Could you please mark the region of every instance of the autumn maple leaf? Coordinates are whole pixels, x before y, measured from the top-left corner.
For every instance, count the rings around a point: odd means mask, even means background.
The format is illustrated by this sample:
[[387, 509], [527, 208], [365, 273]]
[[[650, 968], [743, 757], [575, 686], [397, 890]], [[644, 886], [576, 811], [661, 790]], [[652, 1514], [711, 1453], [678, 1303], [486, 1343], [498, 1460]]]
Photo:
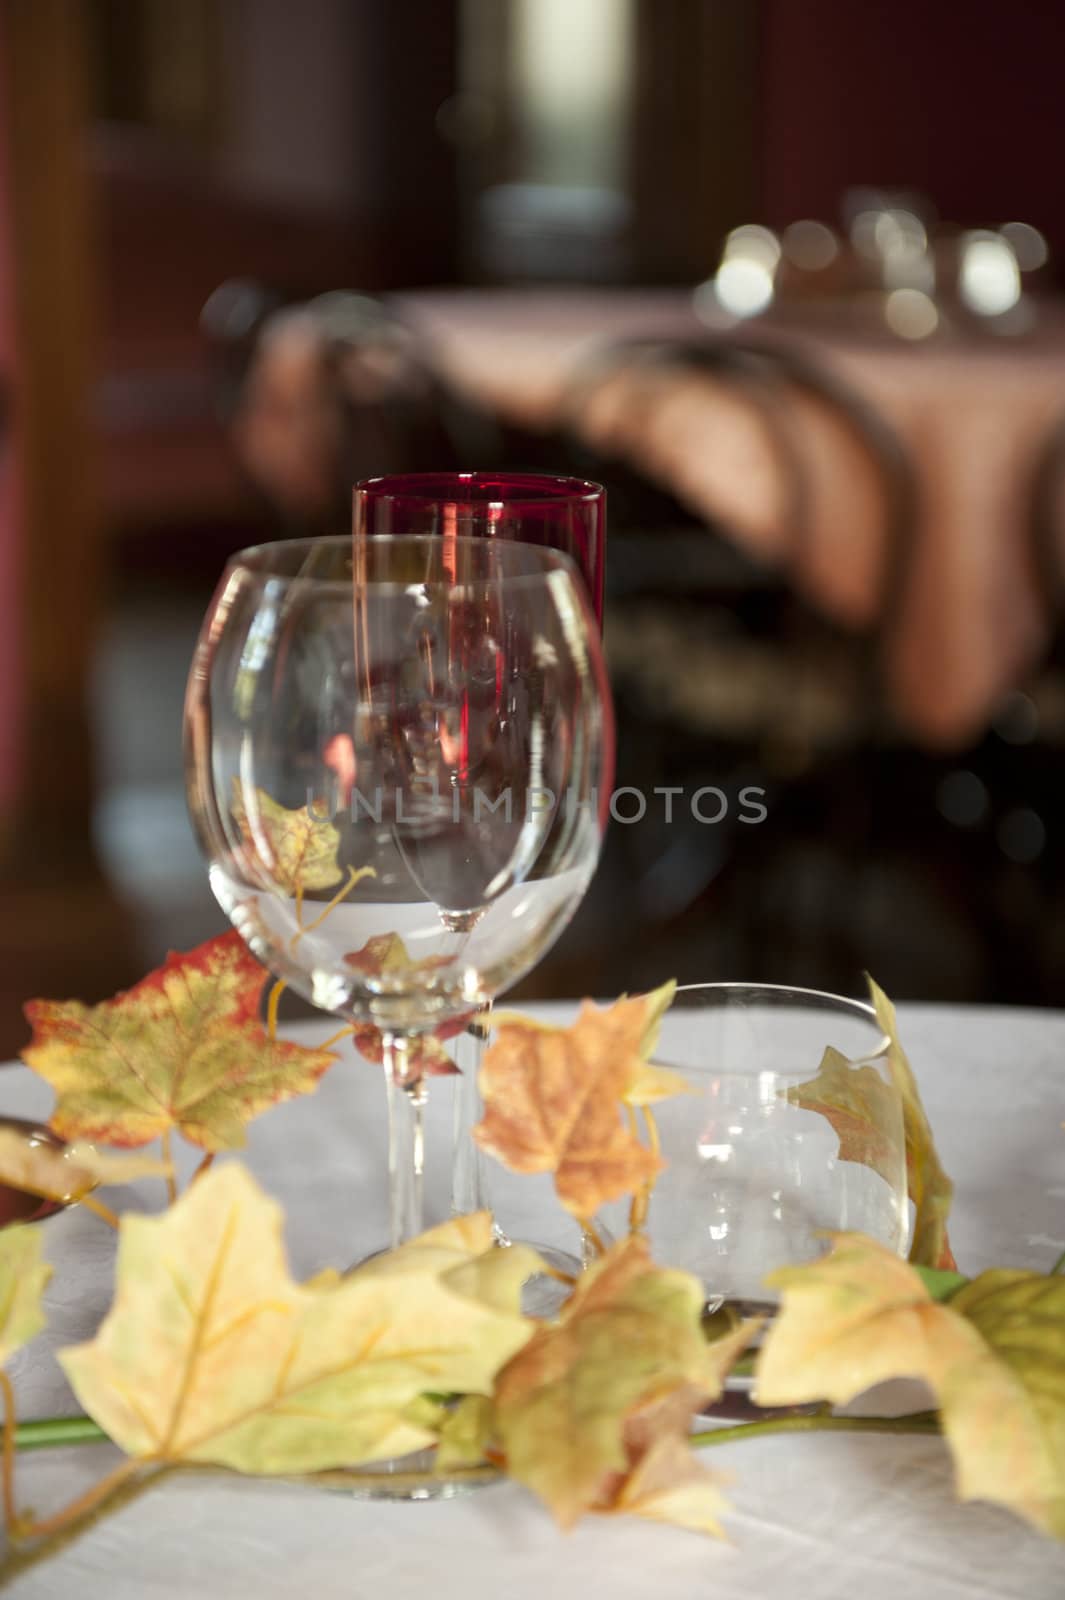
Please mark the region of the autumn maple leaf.
[[340, 835], [331, 822], [316, 815], [309, 806], [290, 809], [281, 805], [261, 788], [246, 789], [238, 778], [234, 778], [232, 807], [234, 818], [252, 857], [267, 873], [274, 887], [286, 894], [330, 888], [340, 881], [342, 873], [337, 857]]
[[91, 1007], [77, 1002], [32, 1001], [24, 1008], [34, 1036], [22, 1053], [24, 1061], [56, 1090], [57, 1101], [50, 1125], [62, 1137], [135, 1147], [175, 1129], [208, 1152], [238, 1148], [245, 1142], [244, 1124], [273, 1104], [310, 1091], [337, 1057], [329, 1052], [271, 1039], [258, 1020], [261, 995], [268, 976], [234, 930], [183, 954], [171, 954], [165, 965], [116, 998]]
[[[844, 1404], [881, 1382], [902, 1377], [923, 1379], [935, 1393], [944, 1434], [954, 1458], [959, 1496], [1000, 1502], [1044, 1531], [1065, 1539], [1065, 1278], [1014, 1270], [989, 1270], [970, 1282], [936, 1270], [925, 1275], [873, 1240], [859, 1234], [839, 1234], [826, 1258], [773, 1273], [768, 1282], [782, 1292], [782, 1306], [758, 1358], [755, 1399], [768, 1406], [827, 1401]], [[937, 1303], [935, 1291], [946, 1293], [945, 1303]]]
[[557, 1193], [563, 1206], [578, 1218], [590, 1218], [605, 1203], [643, 1188], [660, 1170], [663, 1162], [620, 1120], [623, 1104], [646, 1104], [687, 1088], [680, 1076], [645, 1059], [654, 1045], [657, 1022], [673, 995], [673, 984], [651, 994], [621, 1000], [605, 1010], [585, 1001], [575, 1024], [565, 1028], [544, 1026], [519, 1017], [506, 1017], [484, 1059], [479, 1080], [486, 1113], [473, 1132], [478, 1145], [516, 1173], [554, 1173]]
[[42, 1232], [31, 1225], [9, 1227], [0, 1232], [0, 1365], [4, 1364], [14, 1352], [33, 1338], [46, 1323], [40, 1299], [51, 1276], [51, 1268], [43, 1261], [41, 1253]]
[[947, 1225], [953, 1197], [953, 1184], [942, 1166], [912, 1068], [898, 1037], [895, 1007], [875, 982], [868, 978], [870, 994], [877, 1020], [889, 1040], [889, 1063], [893, 1080], [902, 1100], [905, 1141], [908, 1191], [915, 1208], [914, 1231], [909, 1256], [912, 1263], [947, 1270], [955, 1269], [956, 1263], [948, 1238]]
[[430, 972], [448, 964], [449, 957], [437, 955], [414, 960], [399, 933], [390, 932], [371, 936], [361, 948], [344, 956], [345, 964], [361, 975], [372, 978], [388, 975]]
[[[405, 1055], [407, 1068], [406, 1081], [415, 1083], [424, 1076], [445, 1076], [458, 1074], [459, 1069], [437, 1034], [422, 1033], [407, 1040]], [[355, 1025], [352, 1034], [352, 1043], [365, 1060], [380, 1066], [384, 1058], [384, 1044], [382, 1032], [372, 1024]]]
[[787, 1090], [787, 1100], [801, 1108], [824, 1115], [839, 1137], [839, 1158], [870, 1167], [892, 1187], [900, 1183], [904, 1156], [904, 1141], [898, 1098], [893, 1088], [871, 1063], [857, 1064], [830, 1046], [826, 1050], [815, 1078]]
[[955, 1265], [946, 1231], [954, 1186], [942, 1168], [912, 1068], [898, 1038], [895, 1008], [872, 979], [868, 982], [877, 1020], [888, 1040], [887, 1062], [890, 1084], [873, 1064], [855, 1062], [829, 1046], [815, 1077], [786, 1091], [789, 1102], [825, 1117], [839, 1137], [839, 1158], [868, 1166], [893, 1187], [898, 1184], [901, 1164], [904, 1157], [908, 1191], [916, 1209], [910, 1259], [915, 1263], [952, 1271]]
[[[448, 957], [430, 957], [415, 961], [410, 955], [401, 937], [393, 932], [372, 936], [359, 950], [348, 953], [344, 958], [347, 965], [362, 976], [373, 978], [386, 974], [430, 972], [448, 964]], [[434, 1030], [413, 1036], [406, 1046], [407, 1076], [412, 1083], [424, 1076], [457, 1074], [458, 1069], [452, 1057], [444, 1047], [444, 1041], [463, 1032], [473, 1013], [466, 1014], [438, 1025]], [[384, 1051], [382, 1031], [372, 1024], [359, 1024], [353, 1029], [352, 1042], [363, 1058], [379, 1066], [383, 1061]]]
[[526, 1342], [531, 1326], [519, 1312], [521, 1283], [539, 1265], [532, 1252], [493, 1249], [491, 1218], [485, 1213], [457, 1219], [345, 1275], [325, 1274], [303, 1285], [292, 1281], [282, 1249], [282, 1212], [238, 1163], [226, 1163], [192, 1185], [175, 1205], [158, 1217], [126, 1216], [121, 1223], [115, 1302], [92, 1342], [59, 1352], [61, 1363], [83, 1407], [130, 1456], [152, 1462], [207, 1461], [255, 1474], [308, 1472], [398, 1456], [434, 1442], [435, 1432], [424, 1425], [424, 1394], [490, 1391], [496, 1370]]
[[760, 1324], [751, 1321], [713, 1344], [706, 1343], [699, 1326], [705, 1295], [698, 1281], [686, 1273], [654, 1267], [644, 1238], [632, 1235], [615, 1246], [582, 1277], [555, 1325], [542, 1326], [498, 1375], [491, 1414], [470, 1402], [445, 1443], [454, 1446], [456, 1430], [494, 1432], [504, 1453], [507, 1472], [543, 1499], [562, 1526], [569, 1527], [586, 1511], [626, 1511], [717, 1533], [722, 1501], [714, 1480], [691, 1454], [686, 1439], [694, 1409], [719, 1394], [725, 1376]]

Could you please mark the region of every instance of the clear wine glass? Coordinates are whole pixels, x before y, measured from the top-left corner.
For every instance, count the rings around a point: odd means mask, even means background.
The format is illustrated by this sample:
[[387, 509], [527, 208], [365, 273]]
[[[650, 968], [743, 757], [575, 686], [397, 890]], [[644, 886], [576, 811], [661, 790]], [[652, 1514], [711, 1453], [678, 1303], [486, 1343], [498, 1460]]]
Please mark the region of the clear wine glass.
[[530, 970], [563, 930], [585, 892], [597, 861], [613, 772], [612, 712], [596, 622], [573, 562], [563, 553], [507, 541], [413, 536], [295, 541], [257, 547], [231, 560], [208, 613], [192, 665], [185, 706], [189, 806], [218, 901], [259, 959], [312, 1003], [358, 1027], [377, 1028], [389, 1095], [391, 1238], [394, 1245], [422, 1231], [426, 1036], [470, 1016]]

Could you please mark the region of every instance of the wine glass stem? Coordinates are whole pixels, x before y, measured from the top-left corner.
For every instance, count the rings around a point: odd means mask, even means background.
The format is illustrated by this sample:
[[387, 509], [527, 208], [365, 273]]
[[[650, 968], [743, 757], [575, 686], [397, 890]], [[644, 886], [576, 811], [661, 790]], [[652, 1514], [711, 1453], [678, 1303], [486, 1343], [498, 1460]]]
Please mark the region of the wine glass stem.
[[451, 1208], [454, 1215], [468, 1215], [483, 1208], [482, 1179], [479, 1150], [473, 1139], [473, 1129], [480, 1117], [479, 1077], [482, 1057], [490, 1029], [491, 1005], [486, 1003], [479, 1011], [456, 1041], [455, 1055], [460, 1074], [455, 1085]]
[[427, 1100], [427, 1086], [423, 1077], [408, 1078], [409, 1040], [406, 1036], [387, 1033], [383, 1035], [383, 1058], [388, 1098], [389, 1130], [390, 1238], [393, 1249], [423, 1232], [423, 1202], [425, 1157], [424, 1110]]

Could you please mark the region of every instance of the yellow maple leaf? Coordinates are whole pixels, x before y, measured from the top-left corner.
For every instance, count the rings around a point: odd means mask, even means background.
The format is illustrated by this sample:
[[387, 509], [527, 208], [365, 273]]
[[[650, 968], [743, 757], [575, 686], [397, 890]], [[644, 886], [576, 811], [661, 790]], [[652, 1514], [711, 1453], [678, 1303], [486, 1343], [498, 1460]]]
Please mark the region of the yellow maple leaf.
[[205, 1461], [256, 1474], [307, 1472], [398, 1456], [432, 1443], [436, 1435], [423, 1419], [422, 1395], [438, 1391], [488, 1392], [496, 1371], [526, 1340], [531, 1326], [518, 1311], [521, 1287], [536, 1259], [492, 1248], [491, 1218], [484, 1212], [437, 1229], [340, 1279], [329, 1273], [300, 1286], [289, 1276], [282, 1247], [282, 1214], [239, 1163], [213, 1169], [159, 1217], [125, 1216], [121, 1227], [115, 1302], [92, 1342], [60, 1352], [60, 1361], [82, 1405], [129, 1455], [153, 1462]]
[[895, 1007], [871, 977], [867, 980], [877, 1021], [889, 1040], [889, 1067], [903, 1104], [908, 1190], [915, 1207], [914, 1233], [909, 1254], [912, 1263], [948, 1270], [954, 1269], [956, 1265], [947, 1234], [947, 1223], [953, 1198], [953, 1185], [941, 1164], [913, 1070], [898, 1037]]
[[[563, 1527], [571, 1526], [585, 1511], [630, 1511], [691, 1526], [714, 1527], [721, 1502], [711, 1477], [690, 1461], [684, 1440], [696, 1405], [720, 1393], [723, 1379], [760, 1324], [751, 1322], [713, 1344], [707, 1344], [699, 1328], [704, 1296], [701, 1285], [688, 1274], [654, 1267], [644, 1238], [632, 1235], [614, 1247], [582, 1277], [555, 1325], [541, 1327], [500, 1373], [496, 1381], [492, 1425], [505, 1455], [507, 1472], [542, 1498]], [[485, 1417], [469, 1412], [456, 1431], [483, 1438]]]
[[445, 1476], [454, 1471], [477, 1466], [484, 1461], [495, 1428], [494, 1405], [491, 1396], [467, 1395], [461, 1399], [451, 1412], [443, 1419], [433, 1470], [439, 1475]]
[[516, 1173], [553, 1173], [560, 1202], [575, 1216], [588, 1219], [605, 1203], [644, 1188], [663, 1164], [620, 1120], [623, 1104], [647, 1103], [688, 1087], [677, 1074], [649, 1065], [644, 1052], [653, 1047], [657, 1021], [672, 995], [672, 985], [653, 994], [623, 999], [603, 1010], [586, 1001], [575, 1023], [568, 1027], [548, 1027], [517, 1016], [504, 1018], [484, 1058], [479, 1080], [485, 1115], [473, 1132], [477, 1143]]
[[58, 1147], [44, 1142], [29, 1142], [13, 1129], [0, 1127], [0, 1182], [45, 1199], [62, 1202], [74, 1200], [101, 1185], [127, 1183], [150, 1177], [167, 1177], [172, 1171], [171, 1163], [152, 1157], [126, 1155], [111, 1156], [98, 1152], [91, 1145], [80, 1143]]
[[24, 1011], [35, 1032], [22, 1057], [58, 1094], [50, 1125], [61, 1138], [135, 1147], [174, 1129], [209, 1152], [240, 1147], [245, 1141], [244, 1124], [273, 1104], [311, 1090], [337, 1057], [329, 1052], [271, 1039], [259, 1022], [259, 1004], [267, 975], [234, 930], [182, 955], [171, 955], [164, 966], [115, 999], [90, 1007], [77, 1002], [30, 1001]]
[[638, 1049], [641, 1061], [633, 1070], [623, 1097], [624, 1103], [631, 1106], [648, 1106], [678, 1094], [691, 1092], [691, 1086], [682, 1075], [651, 1060], [658, 1044], [662, 1019], [675, 997], [677, 986], [675, 980], [670, 980], [655, 990], [631, 1000], [623, 998], [618, 1005], [637, 1008], [642, 1017], [642, 1031]]
[[337, 857], [340, 840], [339, 832], [329, 821], [315, 815], [309, 805], [293, 809], [282, 806], [261, 788], [247, 788], [234, 776], [232, 808], [234, 818], [253, 860], [266, 873], [272, 887], [286, 894], [331, 888], [341, 880], [342, 873]]
[[1065, 1539], [1065, 1278], [1008, 1270], [989, 1271], [953, 1290], [945, 1304], [936, 1302], [920, 1272], [863, 1234], [840, 1234], [825, 1259], [774, 1273], [768, 1282], [782, 1291], [782, 1307], [757, 1360], [756, 1399], [763, 1405], [791, 1405], [823, 1400], [844, 1404], [880, 1382], [905, 1376], [925, 1380], [936, 1396], [945, 1437], [954, 1457], [959, 1496], [1000, 1502], [1045, 1531]]
[[13, 1226], [0, 1231], [0, 1365], [4, 1365], [13, 1353], [33, 1338], [46, 1324], [40, 1299], [51, 1276], [51, 1269], [41, 1258], [41, 1231], [31, 1226]]

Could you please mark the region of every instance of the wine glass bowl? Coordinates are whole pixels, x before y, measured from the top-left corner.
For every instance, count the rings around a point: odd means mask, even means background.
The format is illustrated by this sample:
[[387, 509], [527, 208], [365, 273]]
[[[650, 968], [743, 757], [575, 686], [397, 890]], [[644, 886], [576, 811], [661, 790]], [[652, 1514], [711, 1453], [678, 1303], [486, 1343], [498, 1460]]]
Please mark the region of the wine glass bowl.
[[230, 565], [205, 627], [190, 680], [187, 720], [191, 809], [216, 896], [259, 958], [316, 1006], [385, 1028], [422, 1029], [466, 1014], [515, 982], [538, 961], [579, 903], [596, 863], [606, 794], [604, 763], [610, 751], [609, 710], [593, 622], [568, 558], [555, 552], [476, 540], [386, 539], [360, 540], [353, 570], [351, 541], [289, 542], [249, 551]]

